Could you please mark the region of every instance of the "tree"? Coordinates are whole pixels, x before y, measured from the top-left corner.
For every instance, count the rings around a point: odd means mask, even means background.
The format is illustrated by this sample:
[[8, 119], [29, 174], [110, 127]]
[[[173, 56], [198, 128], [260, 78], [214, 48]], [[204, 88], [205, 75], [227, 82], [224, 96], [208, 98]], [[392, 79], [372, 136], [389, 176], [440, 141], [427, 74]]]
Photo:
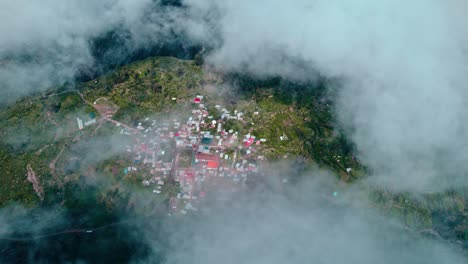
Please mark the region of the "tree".
[[194, 57], [194, 61], [195, 65], [200, 66], [204, 64], [204, 59], [202, 55], [200, 54], [202, 53], [197, 53]]

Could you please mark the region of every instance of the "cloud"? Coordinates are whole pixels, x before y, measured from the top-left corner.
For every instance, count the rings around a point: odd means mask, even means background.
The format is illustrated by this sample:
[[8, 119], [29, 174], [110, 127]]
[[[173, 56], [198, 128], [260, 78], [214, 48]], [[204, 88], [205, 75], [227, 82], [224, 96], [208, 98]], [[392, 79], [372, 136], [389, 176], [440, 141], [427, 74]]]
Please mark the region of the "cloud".
[[22, 96], [68, 81], [72, 81], [78, 75], [100, 72], [100, 68], [125, 61], [134, 51], [150, 49], [174, 40], [174, 33], [180, 28], [176, 23], [184, 21], [178, 18], [179, 13], [174, 7], [161, 5], [161, 1], [143, 0], [131, 1], [127, 0], [81, 1], [69, 1], [49, 0], [38, 2], [21, 0], [13, 2], [1, 1], [0, 6], [0, 14], [4, 19], [0, 27], [0, 102], [10, 102]]
[[468, 169], [465, 161], [468, 156], [466, 149], [467, 126], [465, 121], [468, 115], [466, 72], [468, 72], [467, 51], [468, 34], [464, 26], [466, 19], [460, 12], [467, 4], [461, 1], [414, 1], [410, 3], [398, 1], [301, 1], [230, 1], [186, 0], [186, 4], [196, 11], [199, 17], [208, 17], [208, 25], [215, 24], [215, 31], [206, 30], [204, 34], [211, 34], [219, 39], [207, 59], [210, 63], [263, 76], [279, 75], [289, 79], [313, 81], [317, 72], [323, 76], [342, 80], [337, 92], [336, 114], [339, 125], [347, 130], [350, 138], [356, 143], [362, 160], [375, 174], [372, 179], [400, 189], [423, 191], [434, 191], [456, 186], [468, 186], [463, 173]]
[[347, 131], [350, 139], [356, 143], [361, 159], [375, 174], [372, 180], [401, 189], [424, 191], [432, 191], [467, 185], [463, 172], [468, 169], [465, 161], [468, 157], [466, 146], [468, 109], [465, 76], [468, 69], [466, 61], [468, 33], [464, 26], [466, 19], [461, 11], [467, 4], [460, 0], [438, 1], [415, 1], [404, 3], [387, 0], [383, 1], [358, 0], [350, 2], [297, 0], [292, 3], [275, 0], [238, 1], [184, 0], [182, 7], [162, 5], [160, 1], [141, 0], [67, 1], [48, 0], [40, 3], [21, 1], [1, 4], [1, 15], [6, 18], [0, 27], [0, 57], [2, 61], [0, 75], [0, 93], [2, 100], [12, 101], [19, 97], [71, 79], [78, 73], [102, 66], [95, 60], [121, 62], [138, 49], [146, 49], [180, 37], [188, 46], [200, 43], [209, 48], [207, 61], [215, 65], [260, 76], [279, 76], [296, 81], [314, 81], [318, 75], [341, 80], [337, 93], [336, 104], [337, 123]]
[[[96, 58], [90, 43], [105, 34], [114, 32], [122, 45], [104, 52], [106, 58], [125, 56], [130, 51], [156, 43], [173, 34], [187, 34], [194, 43], [202, 43], [211, 49], [206, 59], [211, 64], [263, 76], [279, 76], [296, 81], [314, 81], [317, 74], [342, 80], [336, 90], [336, 108], [337, 122], [356, 145], [361, 159], [370, 169], [372, 181], [401, 190], [424, 192], [445, 190], [452, 187], [466, 187], [467, 152], [468, 88], [464, 77], [468, 69], [466, 48], [468, 33], [463, 12], [468, 5], [460, 0], [417, 0], [410, 2], [384, 0], [380, 1], [362, 0], [349, 1], [325, 0], [308, 1], [250, 0], [185, 0], [183, 9], [169, 7], [163, 8], [149, 0], [64, 1], [50, 0], [37, 3], [21, 1], [0, 4], [0, 15], [5, 18], [0, 28], [0, 86], [0, 97], [11, 99], [71, 78], [83, 67], [95, 64]], [[361, 199], [354, 198], [359, 192], [352, 188], [335, 203], [324, 199], [323, 189], [334, 185], [314, 180], [285, 195], [279, 190], [256, 192], [211, 206], [198, 220], [181, 225], [169, 226], [172, 249], [167, 257], [167, 263], [290, 263], [301, 262], [338, 263], [342, 262], [361, 263], [401, 262], [414, 263], [464, 263], [456, 252], [441, 242], [426, 239], [406, 233], [398, 223], [382, 218]], [[159, 240], [152, 237], [155, 232], [145, 229], [144, 240], [157, 250]]]
[[356, 189], [340, 192], [338, 197], [332, 198], [331, 192], [340, 187], [328, 180], [332, 177], [324, 172], [316, 171], [298, 186], [283, 190], [275, 185], [247, 193], [235, 194], [228, 200], [213, 202], [210, 206], [202, 208], [201, 216], [191, 218], [170, 228], [169, 237], [172, 243], [165, 258], [167, 263], [272, 263], [387, 263], [463, 263], [463, 255], [443, 242], [425, 238], [417, 234], [413, 234], [404, 229], [396, 220], [389, 217], [381, 217], [378, 212], [367, 204]]
[[[239, 263], [301, 263], [305, 262], [324, 263], [465, 263], [466, 258], [458, 247], [437, 238], [429, 238], [404, 227], [398, 219], [383, 214], [368, 201], [366, 188], [359, 183], [345, 188], [327, 171], [315, 169], [306, 172], [301, 178], [288, 162], [274, 163], [249, 191], [223, 193], [224, 189], [207, 190], [209, 200], [192, 202], [199, 211], [184, 216], [175, 214], [168, 216], [166, 208], [157, 195], [150, 191], [122, 183], [115, 189], [105, 176], [96, 171], [96, 181], [85, 180], [76, 186], [70, 186], [65, 204], [50, 208], [38, 208], [32, 212], [16, 205], [0, 209], [0, 251], [5, 252], [0, 259], [10, 262], [16, 259], [27, 259], [31, 262], [50, 261], [72, 261], [92, 262], [98, 259], [104, 261], [132, 261], [136, 263]], [[97, 138], [90, 142], [76, 145], [71, 148], [83, 154], [83, 160], [99, 162], [107, 159], [107, 154], [96, 153], [93, 148], [102, 149], [106, 142], [118, 145], [116, 138], [107, 139]], [[101, 199], [106, 192], [119, 210], [107, 211], [105, 207], [108, 203]], [[296, 184], [285, 184], [280, 180], [285, 177], [301, 179]], [[119, 153], [119, 147], [115, 146], [108, 152]]]
[[20, 205], [12, 204], [0, 210], [0, 223], [2, 224], [0, 230], [0, 237], [3, 238], [13, 236], [20, 236], [17, 234], [26, 234], [29, 236], [34, 236], [38, 235], [49, 227], [51, 227], [62, 224], [63, 219], [59, 213], [51, 211], [41, 211], [37, 210], [32, 212]]

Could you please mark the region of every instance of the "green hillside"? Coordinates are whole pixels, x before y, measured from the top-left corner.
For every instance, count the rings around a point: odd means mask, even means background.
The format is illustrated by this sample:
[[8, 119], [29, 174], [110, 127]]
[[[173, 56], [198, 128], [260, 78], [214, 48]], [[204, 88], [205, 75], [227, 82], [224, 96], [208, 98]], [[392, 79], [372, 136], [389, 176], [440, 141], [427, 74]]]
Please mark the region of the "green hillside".
[[[331, 104], [320, 88], [313, 85], [295, 85], [276, 79], [264, 81], [253, 81], [250, 77], [221, 73], [211, 69], [205, 69], [193, 62], [166, 57], [152, 58], [125, 66], [89, 82], [75, 85], [66, 85], [37, 96], [25, 98], [0, 111], [0, 160], [2, 171], [0, 179], [0, 207], [12, 202], [22, 203], [31, 207], [61, 203], [72, 209], [81, 198], [74, 196], [82, 179], [104, 182], [94, 198], [111, 210], [124, 210], [131, 201], [127, 192], [137, 190], [145, 192], [136, 182], [140, 179], [127, 176], [121, 172], [128, 163], [129, 158], [125, 153], [125, 138], [119, 135], [119, 128], [104, 122], [78, 130], [77, 117], [85, 121], [103, 117], [96, 109], [95, 103], [112, 113], [113, 119], [133, 127], [147, 118], [185, 117], [192, 106], [192, 98], [198, 95], [204, 95], [204, 101], [211, 106], [222, 105], [231, 111], [235, 110], [245, 113], [243, 122], [227, 121], [225, 129], [233, 129], [241, 134], [250, 133], [267, 140], [261, 149], [267, 160], [299, 160], [304, 163], [303, 170], [312, 165], [332, 169], [341, 181], [350, 183], [364, 176], [365, 170], [353, 154], [353, 148], [342, 134], [334, 128]], [[446, 233], [466, 244], [468, 234], [466, 219], [467, 199], [458, 192], [429, 195], [423, 198], [391, 193], [381, 190], [371, 190], [369, 196], [376, 206], [388, 214], [401, 218], [409, 227], [422, 230], [437, 229], [447, 217], [452, 219]], [[28, 164], [32, 170], [44, 191], [41, 195], [36, 193], [32, 183], [27, 180]], [[168, 192], [176, 192], [177, 186], [168, 185]], [[210, 114], [217, 115], [215, 110], [209, 109]], [[104, 180], [95, 175], [105, 175]]]

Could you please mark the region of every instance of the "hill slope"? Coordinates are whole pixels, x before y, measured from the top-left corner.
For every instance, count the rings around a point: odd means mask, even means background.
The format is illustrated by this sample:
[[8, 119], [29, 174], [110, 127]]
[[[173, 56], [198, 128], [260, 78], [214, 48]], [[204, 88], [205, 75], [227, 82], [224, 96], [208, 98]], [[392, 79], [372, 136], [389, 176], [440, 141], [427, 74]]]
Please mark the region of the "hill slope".
[[[161, 120], [178, 117], [185, 118], [193, 106], [193, 97], [203, 94], [206, 105], [223, 105], [226, 109], [245, 113], [243, 122], [227, 121], [224, 128], [236, 131], [241, 135], [248, 133], [267, 140], [262, 146], [261, 153], [269, 160], [291, 160], [302, 164], [298, 170], [304, 170], [311, 166], [321, 166], [334, 170], [337, 178], [349, 183], [364, 176], [364, 169], [353, 154], [353, 149], [340, 132], [333, 127], [331, 103], [314, 85], [296, 85], [277, 79], [262, 81], [253, 80], [248, 77], [221, 73], [213, 69], [203, 68], [193, 62], [166, 57], [158, 57], [130, 64], [95, 80], [73, 86], [64, 86], [33, 97], [25, 98], [0, 112], [0, 161], [2, 165], [2, 176], [0, 180], [0, 206], [16, 201], [32, 207], [61, 203], [68, 208], [76, 207], [81, 198], [76, 196], [76, 190], [83, 179], [101, 182], [93, 198], [110, 210], [125, 210], [131, 202], [128, 191], [148, 191], [142, 189], [137, 178], [126, 177], [121, 171], [130, 164], [130, 157], [125, 152], [126, 145], [131, 144], [126, 138], [119, 135], [120, 127], [115, 127], [117, 123], [134, 128], [149, 117]], [[422, 230], [436, 230], [448, 238], [467, 242], [466, 197], [459, 193], [434, 194], [422, 199], [412, 197], [408, 194], [395, 194], [379, 189], [370, 191], [370, 197], [386, 214], [400, 217], [410, 227]], [[77, 117], [85, 121], [96, 119], [97, 123], [80, 130], [77, 124]], [[111, 114], [113, 122], [104, 118]], [[209, 108], [209, 113], [216, 113], [215, 109]], [[105, 175], [104, 180], [95, 175]], [[169, 188], [167, 192], [178, 192]], [[448, 229], [445, 221], [450, 221]]]

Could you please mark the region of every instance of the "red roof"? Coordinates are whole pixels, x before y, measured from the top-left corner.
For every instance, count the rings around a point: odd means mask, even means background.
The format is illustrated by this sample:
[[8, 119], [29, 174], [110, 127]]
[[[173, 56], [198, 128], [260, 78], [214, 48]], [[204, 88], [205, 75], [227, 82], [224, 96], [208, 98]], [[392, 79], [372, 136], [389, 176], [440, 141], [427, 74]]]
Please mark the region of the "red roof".
[[193, 179], [193, 175], [194, 176], [192, 172], [188, 170], [186, 170], [184, 174], [185, 178], [188, 179]]
[[201, 101], [201, 99], [197, 97], [196, 98], [195, 97], [193, 101], [195, 102], [193, 103], [200, 103]]
[[216, 161], [216, 163], [219, 159], [219, 156], [218, 155], [214, 155], [198, 153], [196, 155], [196, 159], [200, 161]]
[[209, 162], [208, 160], [207, 167], [209, 169], [217, 169], [218, 167], [218, 163], [219, 162], [210, 160]]
[[255, 139], [251, 138], [249, 140], [244, 143], [244, 146], [248, 147], [249, 146], [255, 141], [253, 140]]

